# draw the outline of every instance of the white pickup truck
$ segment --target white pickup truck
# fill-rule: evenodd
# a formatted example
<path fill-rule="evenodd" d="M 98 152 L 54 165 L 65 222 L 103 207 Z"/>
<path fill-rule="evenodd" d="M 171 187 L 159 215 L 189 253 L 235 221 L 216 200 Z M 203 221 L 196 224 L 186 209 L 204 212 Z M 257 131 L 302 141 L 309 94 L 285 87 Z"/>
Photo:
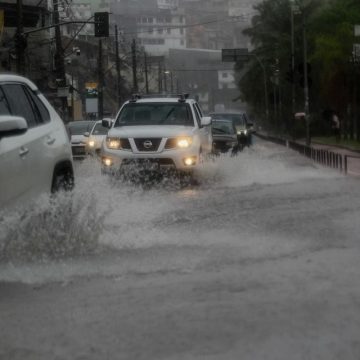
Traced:
<path fill-rule="evenodd" d="M 110 128 L 106 139 L 103 143 L 101 152 L 103 173 L 117 173 L 130 165 L 139 165 L 148 167 L 152 170 L 160 170 L 164 168 L 172 168 L 182 173 L 192 173 L 194 169 L 198 167 L 204 157 L 212 151 L 211 117 L 204 117 L 200 108 L 196 101 L 184 95 L 177 97 L 144 97 L 134 96 L 132 100 L 125 102 L 113 123 L 104 120 L 103 125 Z"/>

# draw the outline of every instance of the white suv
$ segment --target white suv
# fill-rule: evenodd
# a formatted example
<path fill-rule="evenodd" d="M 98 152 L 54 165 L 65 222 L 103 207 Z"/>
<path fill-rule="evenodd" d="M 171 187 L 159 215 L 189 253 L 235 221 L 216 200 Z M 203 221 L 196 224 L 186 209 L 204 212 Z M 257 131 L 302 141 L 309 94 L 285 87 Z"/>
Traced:
<path fill-rule="evenodd" d="M 128 165 L 140 164 L 153 170 L 172 168 L 182 173 L 191 173 L 199 164 L 202 160 L 203 156 L 209 154 L 212 150 L 211 118 L 203 116 L 201 109 L 195 100 L 189 99 L 184 94 L 178 97 L 146 97 L 134 96 L 132 100 L 125 102 L 112 125 L 109 121 L 103 121 L 104 126 L 107 125 L 110 129 L 106 139 L 102 146 L 102 169 L 104 173 L 117 173 Z"/>
<path fill-rule="evenodd" d="M 35 197 L 42 192 L 53 192 L 61 188 L 71 188 L 73 184 L 73 169 L 71 147 L 65 127 L 60 117 L 33 83 L 27 79 L 16 75 L 0 74 L 0 209 L 6 206 Z"/>

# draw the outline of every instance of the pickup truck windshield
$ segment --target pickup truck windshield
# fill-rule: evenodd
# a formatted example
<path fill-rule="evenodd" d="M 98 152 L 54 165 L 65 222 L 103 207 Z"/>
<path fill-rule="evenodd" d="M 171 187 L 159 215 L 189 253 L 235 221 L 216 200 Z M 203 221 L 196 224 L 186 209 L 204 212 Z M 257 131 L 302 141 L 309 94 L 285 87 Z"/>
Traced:
<path fill-rule="evenodd" d="M 194 122 L 190 110 L 189 105 L 185 103 L 130 103 L 125 105 L 118 117 L 114 127 L 125 126 L 157 125 L 173 125 L 194 126 Z"/>

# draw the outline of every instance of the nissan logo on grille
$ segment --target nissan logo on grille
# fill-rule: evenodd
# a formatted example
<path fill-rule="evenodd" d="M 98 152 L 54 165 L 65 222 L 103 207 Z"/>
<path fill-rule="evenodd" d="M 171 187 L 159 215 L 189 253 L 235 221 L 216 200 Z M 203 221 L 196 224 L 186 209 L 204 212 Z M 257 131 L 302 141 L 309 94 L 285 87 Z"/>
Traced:
<path fill-rule="evenodd" d="M 149 140 L 147 140 L 143 142 L 143 144 L 144 148 L 149 149 L 153 146 L 153 143 Z"/>

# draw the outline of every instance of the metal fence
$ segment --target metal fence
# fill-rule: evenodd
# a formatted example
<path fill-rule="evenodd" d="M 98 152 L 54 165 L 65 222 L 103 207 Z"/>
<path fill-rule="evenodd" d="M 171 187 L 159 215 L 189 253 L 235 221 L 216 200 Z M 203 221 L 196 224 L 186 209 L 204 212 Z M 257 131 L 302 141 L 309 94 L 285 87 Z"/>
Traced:
<path fill-rule="evenodd" d="M 278 138 L 273 136 L 269 136 L 257 133 L 256 136 L 265 140 L 281 145 L 286 146 L 313 160 L 315 162 L 320 164 L 337 170 L 346 174 L 350 173 L 349 172 L 349 159 L 358 159 L 360 163 L 360 156 L 350 155 L 343 155 L 336 152 L 325 149 L 319 149 L 299 143 L 294 141 Z"/>
<path fill-rule="evenodd" d="M 341 154 L 325 149 L 318 149 L 291 141 L 288 141 L 287 144 L 288 147 L 302 154 L 316 162 L 324 166 L 336 169 L 342 172 L 344 168 L 344 162 L 343 157 Z"/>

